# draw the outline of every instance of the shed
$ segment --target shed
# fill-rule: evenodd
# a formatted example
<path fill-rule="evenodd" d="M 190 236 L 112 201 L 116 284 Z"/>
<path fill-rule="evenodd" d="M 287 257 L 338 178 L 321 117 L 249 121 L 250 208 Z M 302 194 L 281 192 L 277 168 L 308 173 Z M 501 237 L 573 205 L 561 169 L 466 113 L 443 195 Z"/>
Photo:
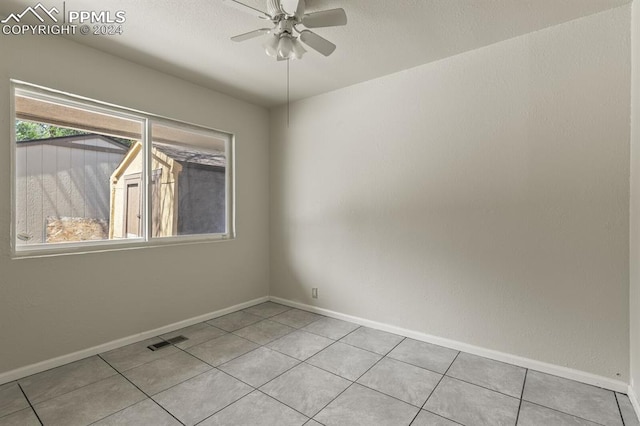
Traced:
<path fill-rule="evenodd" d="M 152 227 L 152 237 L 160 237 L 217 233 L 226 232 L 226 155 L 222 152 L 178 145 L 154 142 L 152 148 L 152 194 L 151 205 L 153 222 Z M 143 157 L 142 144 L 137 142 L 111 176 L 111 204 L 112 208 L 109 233 L 111 238 L 134 238 L 142 235 L 141 207 L 143 203 L 142 178 L 141 174 Z"/>
<path fill-rule="evenodd" d="M 126 155 L 128 147 L 118 141 L 102 135 L 91 134 L 24 141 L 16 142 L 16 194 L 16 234 L 18 238 L 18 244 L 36 244 L 50 242 L 72 241 L 107 238 L 110 204 L 110 176 Z M 64 229 L 67 223 L 75 223 L 71 235 Z M 60 237 L 64 233 L 66 237 Z"/>

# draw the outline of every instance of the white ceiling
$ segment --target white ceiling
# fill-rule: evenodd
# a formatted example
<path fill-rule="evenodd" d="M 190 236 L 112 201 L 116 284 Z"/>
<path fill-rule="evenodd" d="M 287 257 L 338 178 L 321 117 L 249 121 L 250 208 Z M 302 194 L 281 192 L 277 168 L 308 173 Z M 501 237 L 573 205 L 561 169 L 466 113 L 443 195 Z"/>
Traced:
<path fill-rule="evenodd" d="M 336 52 L 328 58 L 310 50 L 302 61 L 291 61 L 291 99 L 295 100 L 344 87 L 440 59 L 625 4 L 632 0 L 311 0 L 307 0 L 307 12 L 340 7 L 347 11 L 349 23 L 346 27 L 315 29 L 317 33 L 338 45 Z M 74 40 L 101 50 L 266 107 L 286 102 L 286 64 L 267 57 L 261 46 L 264 40 L 260 38 L 241 43 L 233 43 L 228 37 L 265 26 L 266 22 L 245 14 L 216 0 L 66 0 L 66 10 L 125 10 L 127 18 L 122 36 L 74 36 Z M 2 18 L 38 2 L 33 0 L 1 0 L 0 11 Z M 265 10 L 266 0 L 244 0 L 246 4 Z M 62 8 L 62 0 L 43 0 L 45 6 Z"/>

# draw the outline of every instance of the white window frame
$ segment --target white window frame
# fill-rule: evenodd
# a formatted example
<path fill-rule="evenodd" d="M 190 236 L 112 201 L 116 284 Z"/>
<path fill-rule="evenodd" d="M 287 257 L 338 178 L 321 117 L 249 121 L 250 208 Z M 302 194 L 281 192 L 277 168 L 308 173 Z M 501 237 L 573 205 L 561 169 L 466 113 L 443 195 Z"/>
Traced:
<path fill-rule="evenodd" d="M 11 235 L 10 237 L 12 259 L 57 256 L 122 250 L 223 241 L 236 239 L 235 221 L 235 137 L 232 133 L 115 105 L 12 79 L 10 83 L 11 87 Z M 17 235 L 16 225 L 17 177 L 16 163 L 17 147 L 15 123 L 16 118 L 15 97 L 21 95 L 44 101 L 52 101 L 61 105 L 79 108 L 92 112 L 101 113 L 125 119 L 139 121 L 141 125 L 144 167 L 142 171 L 144 215 L 142 219 L 143 235 L 139 238 L 60 243 L 48 243 L 18 246 L 16 241 Z M 177 129 L 212 136 L 225 141 L 225 154 L 227 162 L 225 170 L 226 232 L 215 234 L 183 235 L 152 238 L 151 182 L 152 176 L 152 130 L 153 124 L 173 127 Z"/>

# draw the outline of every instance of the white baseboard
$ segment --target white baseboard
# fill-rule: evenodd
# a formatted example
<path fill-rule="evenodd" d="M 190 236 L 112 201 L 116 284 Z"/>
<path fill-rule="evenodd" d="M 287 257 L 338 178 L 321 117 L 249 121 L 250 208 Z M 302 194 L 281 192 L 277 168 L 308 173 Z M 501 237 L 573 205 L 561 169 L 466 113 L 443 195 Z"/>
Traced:
<path fill-rule="evenodd" d="M 267 296 L 242 303 L 233 306 L 185 320 L 161 327 L 156 329 L 133 335 L 72 353 L 48 360 L 26 366 L 0 374 L 0 385 L 31 375 L 57 367 L 114 349 L 167 333 L 202 322 L 240 310 L 270 300 Z"/>
<path fill-rule="evenodd" d="M 640 399 L 638 399 L 638 396 L 633 385 L 629 385 L 628 389 L 627 394 L 636 413 L 636 415 L 640 420 Z"/>
<path fill-rule="evenodd" d="M 330 317 L 347 321 L 421 341 L 507 363 L 584 383 L 622 393 L 626 393 L 630 391 L 628 383 L 582 371 L 534 360 L 510 354 L 484 348 L 453 340 L 439 337 L 395 326 L 337 312 L 272 296 L 268 299 L 274 302 L 300 309 L 321 314 Z M 636 397 L 634 407 L 638 410 Z"/>
<path fill-rule="evenodd" d="M 6 372 L 0 374 L 0 385 L 53 368 L 57 367 L 114 349 L 186 327 L 262 303 L 268 300 L 334 318 L 389 332 L 417 340 L 442 346 L 476 355 L 554 375 L 627 394 L 640 418 L 640 402 L 634 388 L 623 382 L 581 371 L 538 361 L 514 355 L 492 350 L 399 327 L 341 313 L 313 306 L 276 297 L 262 297 L 213 312 L 120 339 L 62 356 Z"/>

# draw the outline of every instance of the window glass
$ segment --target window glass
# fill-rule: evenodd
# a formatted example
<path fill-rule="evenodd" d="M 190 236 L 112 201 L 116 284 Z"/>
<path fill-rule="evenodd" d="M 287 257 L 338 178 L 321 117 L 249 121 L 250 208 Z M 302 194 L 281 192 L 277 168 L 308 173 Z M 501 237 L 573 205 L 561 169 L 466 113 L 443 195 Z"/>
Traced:
<path fill-rule="evenodd" d="M 113 231 L 114 219 L 111 208 L 112 202 L 111 178 L 133 146 L 140 143 L 142 132 L 141 122 L 23 96 L 16 96 L 15 140 L 15 218 L 16 246 L 107 240 L 115 238 Z"/>
<path fill-rule="evenodd" d="M 152 194 L 151 198 L 152 220 L 152 236 L 157 237 L 167 237 L 179 235 L 221 234 L 227 233 L 227 168 L 226 141 L 214 134 L 182 129 L 172 125 L 154 123 L 152 127 Z"/>

